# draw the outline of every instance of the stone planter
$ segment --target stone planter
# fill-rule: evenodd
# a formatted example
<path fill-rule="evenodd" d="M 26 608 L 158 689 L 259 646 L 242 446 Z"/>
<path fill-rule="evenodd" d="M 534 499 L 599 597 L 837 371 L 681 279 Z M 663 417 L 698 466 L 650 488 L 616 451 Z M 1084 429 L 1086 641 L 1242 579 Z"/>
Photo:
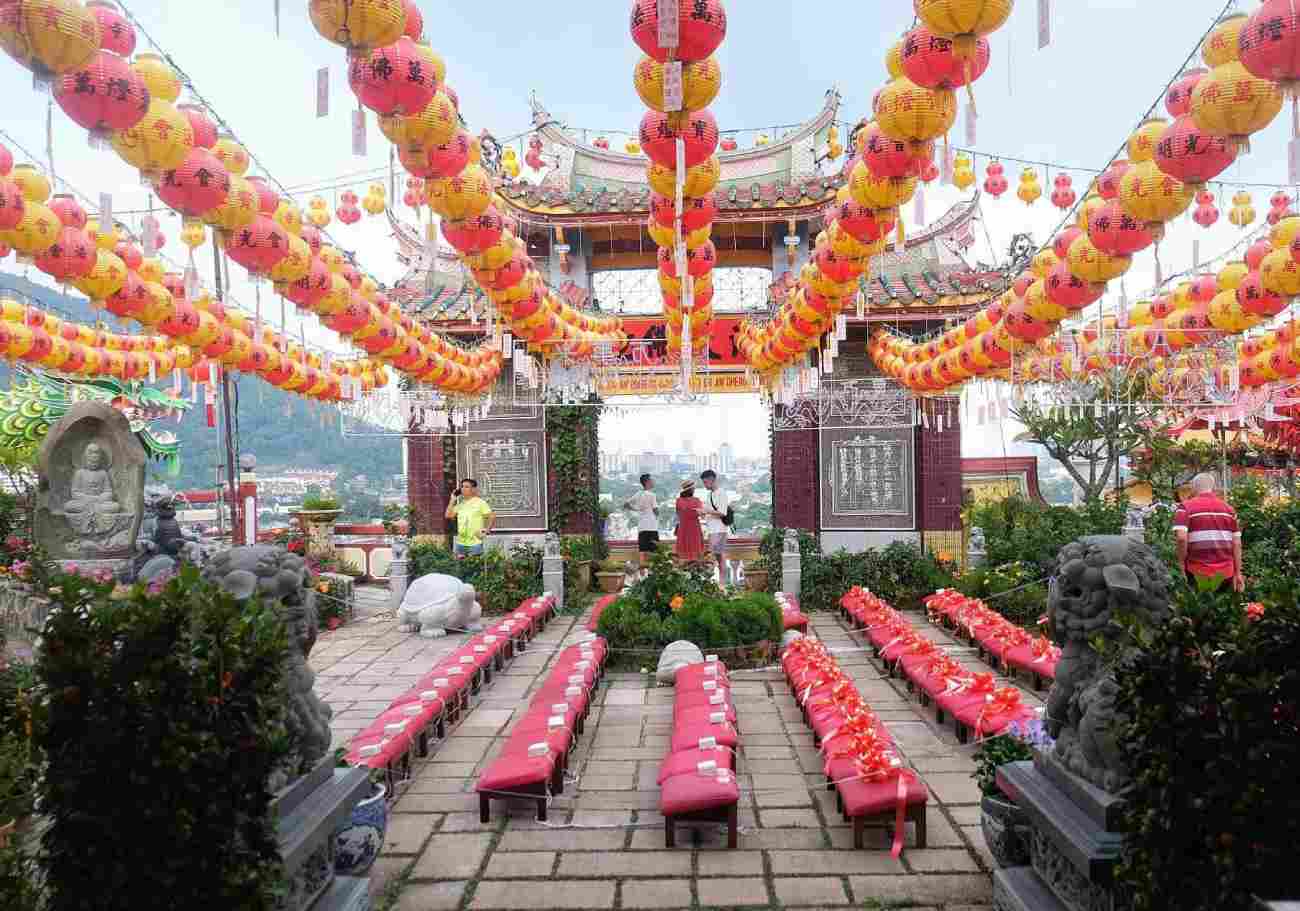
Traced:
<path fill-rule="evenodd" d="M 744 582 L 745 580 L 747 590 L 753 592 L 766 592 L 768 587 L 769 573 L 768 569 L 761 569 L 757 568 L 751 569 L 747 567 L 745 571 Z"/>
<path fill-rule="evenodd" d="M 625 575 L 623 572 L 610 572 L 600 571 L 596 573 L 598 585 L 602 592 L 608 594 L 615 594 L 621 591 L 624 585 Z"/>
<path fill-rule="evenodd" d="M 376 783 L 370 796 L 356 804 L 348 820 L 335 834 L 336 851 L 334 864 L 336 873 L 341 876 L 363 877 L 367 875 L 383 847 L 388 821 L 387 789 Z"/>
<path fill-rule="evenodd" d="M 326 559 L 333 556 L 335 548 L 333 538 L 335 525 L 342 512 L 338 509 L 331 510 L 300 510 L 290 513 L 297 520 L 306 539 L 306 555 L 320 559 Z"/>
<path fill-rule="evenodd" d="M 1005 868 L 1029 865 L 1030 860 L 1029 847 L 1030 828 L 1024 810 L 1000 793 L 993 796 L 985 795 L 981 801 L 981 827 L 986 843 L 999 867 Z"/>

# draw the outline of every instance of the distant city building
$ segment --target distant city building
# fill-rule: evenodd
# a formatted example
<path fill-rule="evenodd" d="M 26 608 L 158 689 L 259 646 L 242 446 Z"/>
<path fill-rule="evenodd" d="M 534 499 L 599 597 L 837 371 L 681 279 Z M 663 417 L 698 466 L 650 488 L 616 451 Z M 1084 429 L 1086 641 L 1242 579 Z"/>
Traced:
<path fill-rule="evenodd" d="M 730 474 L 735 467 L 733 447 L 730 443 L 722 443 L 719 449 L 718 458 L 719 466 L 718 470 L 724 474 Z"/>

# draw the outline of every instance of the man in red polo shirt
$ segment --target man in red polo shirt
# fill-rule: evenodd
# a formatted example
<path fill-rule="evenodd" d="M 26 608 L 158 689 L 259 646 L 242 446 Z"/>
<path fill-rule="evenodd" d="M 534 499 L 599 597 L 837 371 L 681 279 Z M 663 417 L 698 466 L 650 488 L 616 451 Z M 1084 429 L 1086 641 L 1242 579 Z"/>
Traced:
<path fill-rule="evenodd" d="M 1181 505 L 1176 514 L 1173 527 L 1178 558 L 1193 585 L 1200 578 L 1218 578 L 1223 587 L 1230 583 L 1237 592 L 1244 591 L 1244 580 L 1241 573 L 1242 559 L 1242 539 L 1234 509 L 1215 494 L 1215 479 L 1210 473 L 1201 473 L 1192 480 L 1193 495 Z"/>

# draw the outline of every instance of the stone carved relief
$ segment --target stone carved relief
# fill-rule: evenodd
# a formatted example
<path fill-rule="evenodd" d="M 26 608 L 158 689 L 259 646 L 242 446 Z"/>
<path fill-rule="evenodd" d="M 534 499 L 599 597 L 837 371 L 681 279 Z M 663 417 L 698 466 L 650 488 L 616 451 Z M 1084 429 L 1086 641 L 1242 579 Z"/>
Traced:
<path fill-rule="evenodd" d="M 112 407 L 92 402 L 75 403 L 66 415 L 52 428 L 42 446 L 39 461 L 39 488 L 36 512 L 36 538 L 51 558 L 57 560 L 121 561 L 133 558 L 143 512 L 145 451 L 130 427 L 129 419 Z"/>
<path fill-rule="evenodd" d="M 1109 889 L 1090 882 L 1078 869 L 1056 846 L 1042 829 L 1035 827 L 1033 831 L 1030 845 L 1031 865 L 1040 878 L 1071 911 L 1120 911 L 1127 906 L 1117 902 L 1114 893 Z"/>

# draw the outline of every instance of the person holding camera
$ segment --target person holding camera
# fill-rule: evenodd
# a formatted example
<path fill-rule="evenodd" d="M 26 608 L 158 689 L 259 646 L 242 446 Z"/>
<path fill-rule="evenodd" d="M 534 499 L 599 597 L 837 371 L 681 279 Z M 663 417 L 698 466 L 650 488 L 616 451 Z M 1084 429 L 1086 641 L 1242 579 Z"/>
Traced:
<path fill-rule="evenodd" d="M 706 505 L 702 512 L 706 519 L 706 531 L 709 549 L 716 560 L 719 572 L 719 582 L 724 585 L 728 582 L 726 552 L 729 530 L 735 524 L 735 515 L 727 493 L 718 488 L 717 473 L 710 469 L 703 472 L 700 477 L 707 492 Z"/>
<path fill-rule="evenodd" d="M 469 556 L 478 556 L 484 553 L 485 536 L 491 533 L 495 520 L 491 506 L 479 496 L 477 480 L 467 477 L 462 481 L 460 494 L 453 498 L 445 513 L 445 518 L 457 521 L 457 530 L 453 545 L 454 556 L 459 559 Z"/>

